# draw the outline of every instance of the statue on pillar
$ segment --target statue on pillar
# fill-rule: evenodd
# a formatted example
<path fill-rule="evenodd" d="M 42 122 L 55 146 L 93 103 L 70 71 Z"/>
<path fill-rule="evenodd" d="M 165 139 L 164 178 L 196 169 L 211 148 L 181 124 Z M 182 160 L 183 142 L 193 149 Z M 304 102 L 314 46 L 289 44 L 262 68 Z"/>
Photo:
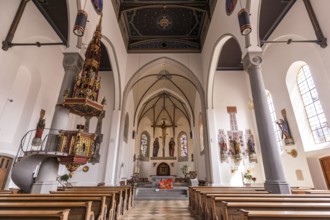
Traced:
<path fill-rule="evenodd" d="M 32 146 L 40 146 L 42 141 L 42 137 L 43 131 L 45 127 L 45 120 L 44 118 L 45 114 L 45 110 L 43 109 L 41 109 L 40 114 L 39 120 L 37 126 L 35 136 L 32 141 Z"/>
<path fill-rule="evenodd" d="M 159 146 L 159 141 L 158 137 L 156 137 L 153 144 L 153 157 L 157 157 L 158 156 Z"/>

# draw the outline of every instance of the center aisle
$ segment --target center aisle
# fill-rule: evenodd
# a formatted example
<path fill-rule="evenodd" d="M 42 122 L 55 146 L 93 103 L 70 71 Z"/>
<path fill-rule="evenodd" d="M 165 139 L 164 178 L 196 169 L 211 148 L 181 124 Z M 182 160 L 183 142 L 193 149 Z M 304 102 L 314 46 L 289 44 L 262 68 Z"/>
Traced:
<path fill-rule="evenodd" d="M 158 201 L 152 200 L 147 201 L 135 201 L 135 207 L 130 210 L 128 214 L 121 219 L 130 220 L 195 220 L 194 216 L 191 212 L 188 207 L 188 200 L 167 200 L 163 201 L 157 200 Z"/>

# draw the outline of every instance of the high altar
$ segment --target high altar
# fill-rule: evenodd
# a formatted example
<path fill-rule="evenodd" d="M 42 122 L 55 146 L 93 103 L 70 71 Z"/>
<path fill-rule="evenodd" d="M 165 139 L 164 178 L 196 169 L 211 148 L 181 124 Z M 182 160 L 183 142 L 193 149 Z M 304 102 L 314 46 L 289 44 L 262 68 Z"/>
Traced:
<path fill-rule="evenodd" d="M 153 176 L 152 179 L 152 187 L 154 188 L 158 188 L 159 184 L 159 183 L 161 180 L 165 180 L 172 179 L 172 182 L 174 182 L 174 176 Z"/>

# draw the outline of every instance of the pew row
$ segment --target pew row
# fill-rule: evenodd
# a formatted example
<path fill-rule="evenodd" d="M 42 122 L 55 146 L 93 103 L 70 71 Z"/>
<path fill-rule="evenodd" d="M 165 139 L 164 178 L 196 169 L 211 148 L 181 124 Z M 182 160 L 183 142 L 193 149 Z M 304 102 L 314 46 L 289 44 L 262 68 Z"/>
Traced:
<path fill-rule="evenodd" d="M 0 219 L 13 220 L 23 219 L 26 220 L 68 220 L 70 209 L 56 210 L 43 210 L 39 209 L 33 210 L 15 209 L 17 210 L 0 210 Z"/>
<path fill-rule="evenodd" d="M 221 201 L 220 208 L 216 210 L 217 212 L 217 216 L 221 217 L 217 219 L 230 220 L 235 220 L 240 219 L 240 209 L 248 210 L 265 211 L 328 211 L 330 208 L 330 203 L 297 203 L 291 202 L 293 203 L 285 202 L 255 202 L 251 203 L 237 202 L 227 202 Z"/>
<path fill-rule="evenodd" d="M 3 196 L 5 195 L 0 195 L 0 203 L 9 202 L 27 202 L 27 201 L 31 203 L 38 202 L 50 202 L 48 201 L 60 203 L 63 202 L 92 202 L 92 206 L 91 209 L 96 217 L 97 220 L 105 220 L 106 218 L 107 211 L 106 196 L 100 195 L 101 196 L 89 195 L 82 195 L 72 194 L 62 195 L 42 194 L 13 194 L 15 195 L 11 195 Z"/>
<path fill-rule="evenodd" d="M 195 197 L 193 202 L 193 206 L 191 208 L 195 213 L 202 216 L 205 214 L 204 211 L 203 211 L 206 204 L 206 195 L 211 194 L 217 193 L 224 194 L 268 194 L 268 192 L 266 191 L 257 190 L 253 189 L 252 188 L 245 191 L 245 187 L 243 190 L 237 189 L 232 190 L 232 189 L 228 188 L 230 189 L 220 189 L 214 190 L 212 191 L 208 189 L 207 191 L 197 190 L 195 192 Z"/>
<path fill-rule="evenodd" d="M 226 190 L 231 191 L 254 191 L 264 191 L 264 187 L 239 187 L 221 186 L 216 187 L 214 186 L 198 186 L 196 187 L 190 187 L 188 188 L 189 200 L 189 207 L 193 210 L 195 210 L 197 208 L 195 207 L 196 201 L 195 197 L 196 198 L 200 192 L 205 191 L 211 192 L 224 191 Z"/>
<path fill-rule="evenodd" d="M 122 195 L 121 191 L 109 191 L 111 190 L 105 191 L 92 191 L 88 190 L 90 191 L 52 191 L 51 190 L 50 195 L 59 196 L 59 195 L 64 196 L 73 196 L 71 195 L 80 196 L 105 196 L 106 198 L 106 205 L 107 209 L 106 214 L 106 219 L 113 220 L 115 220 L 119 218 L 122 214 L 121 207 L 122 209 Z"/>
<path fill-rule="evenodd" d="M 208 198 L 205 211 L 204 210 L 205 215 L 201 217 L 203 218 L 201 219 L 206 219 L 210 220 L 221 219 L 221 218 L 222 217 L 217 214 L 217 209 L 221 209 L 221 203 L 224 202 L 230 202 L 251 203 L 256 202 L 261 203 L 265 202 L 294 203 L 330 203 L 330 198 L 319 198 L 299 197 L 295 197 L 291 196 L 291 194 L 284 195 L 278 194 L 270 194 L 275 196 L 273 197 L 269 197 L 269 195 L 268 195 L 264 197 L 253 197 L 257 195 L 252 195 L 248 197 L 226 197 L 226 194 L 221 197 L 217 197 L 211 196 L 213 197 Z"/>
<path fill-rule="evenodd" d="M 114 190 L 121 191 L 122 195 L 122 199 L 123 199 L 121 204 L 122 206 L 121 211 L 123 215 L 132 207 L 134 206 L 134 202 L 135 188 L 131 186 L 102 186 L 98 187 L 92 186 L 75 186 L 73 187 L 67 187 L 62 190 L 67 191 L 91 191 L 103 191 Z"/>
<path fill-rule="evenodd" d="M 57 210 L 62 209 L 70 209 L 70 211 L 67 218 L 69 220 L 94 220 L 94 214 L 92 210 L 91 211 L 92 202 L 54 202 L 50 201 L 46 202 L 45 201 L 41 202 L 32 202 L 28 201 L 30 202 L 1 202 L 0 205 L 0 210 L 3 211 L 14 211 L 18 209 L 34 210 L 38 210 L 42 209 L 45 211 Z"/>
<path fill-rule="evenodd" d="M 321 220 L 330 219 L 330 212 L 328 211 L 254 211 L 240 210 L 241 215 L 240 216 L 240 220 L 306 220 Z"/>

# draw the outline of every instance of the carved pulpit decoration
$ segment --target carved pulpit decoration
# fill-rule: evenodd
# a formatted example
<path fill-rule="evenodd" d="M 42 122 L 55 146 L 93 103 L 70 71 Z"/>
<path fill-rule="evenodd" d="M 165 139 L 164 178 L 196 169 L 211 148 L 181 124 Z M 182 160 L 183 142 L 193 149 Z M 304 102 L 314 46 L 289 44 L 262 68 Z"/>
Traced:
<path fill-rule="evenodd" d="M 76 76 L 76 80 L 72 88 L 67 89 L 64 95 L 63 107 L 69 109 L 71 113 L 84 117 L 85 121 L 84 130 L 73 131 L 63 130 L 60 133 L 60 142 L 58 146 L 58 151 L 69 154 L 68 156 L 59 158 L 59 163 L 66 165 L 67 169 L 72 173 L 81 165 L 86 163 L 90 160 L 93 164 L 99 162 L 100 157 L 99 153 L 100 149 L 100 145 L 103 139 L 102 129 L 102 121 L 105 115 L 104 106 L 107 100 L 103 97 L 100 103 L 98 103 L 101 79 L 98 74 L 101 60 L 101 42 L 102 32 L 101 34 L 102 14 L 92 39 L 87 48 L 85 55 L 85 59 L 82 70 Z M 97 127 L 95 133 L 89 133 L 89 126 L 91 117 L 98 117 Z"/>
<path fill-rule="evenodd" d="M 227 134 L 229 138 L 230 147 L 229 149 L 229 153 L 232 158 L 237 160 L 241 160 L 242 158 L 242 148 L 244 147 L 243 132 L 238 130 L 237 120 L 236 118 L 237 108 L 234 106 L 229 106 L 228 108 L 227 106 L 227 111 L 229 114 L 230 118 L 230 122 L 231 130 L 227 132 Z"/>

